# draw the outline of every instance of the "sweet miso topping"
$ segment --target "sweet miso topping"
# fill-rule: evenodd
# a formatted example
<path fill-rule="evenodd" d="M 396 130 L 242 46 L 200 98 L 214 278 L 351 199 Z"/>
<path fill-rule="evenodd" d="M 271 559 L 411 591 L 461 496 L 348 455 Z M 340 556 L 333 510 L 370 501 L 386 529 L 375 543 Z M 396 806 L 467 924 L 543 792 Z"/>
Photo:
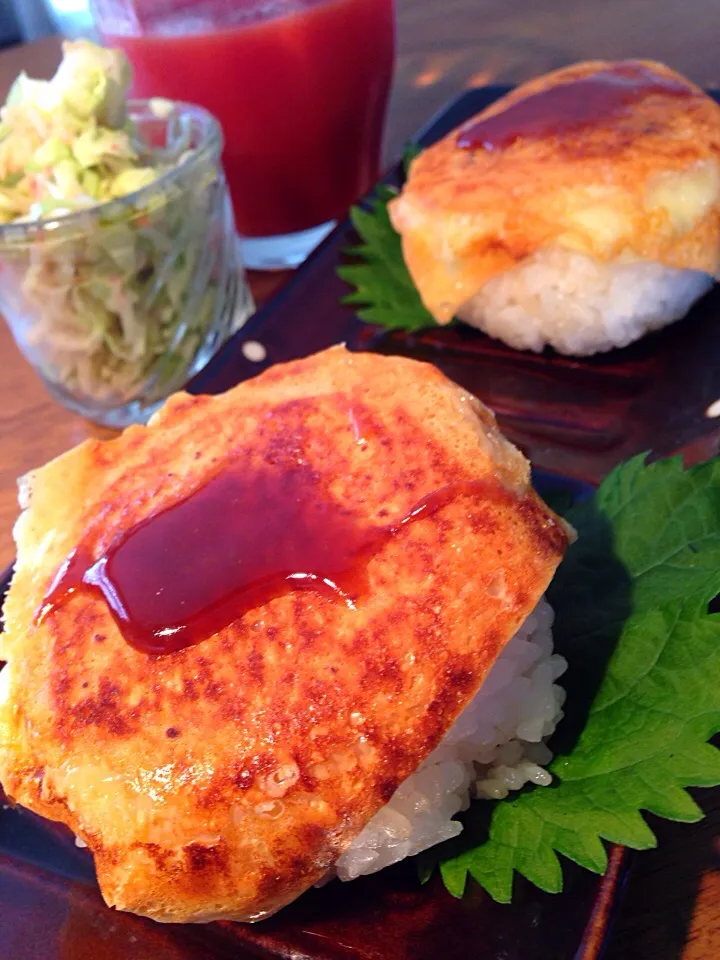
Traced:
<path fill-rule="evenodd" d="M 541 90 L 511 104 L 503 111 L 473 123 L 460 132 L 457 142 L 459 147 L 467 149 L 504 150 L 522 138 L 538 139 L 549 136 L 559 136 L 595 123 L 621 115 L 627 108 L 652 95 L 692 97 L 694 93 L 691 87 L 672 77 L 667 77 L 640 63 L 626 62 L 584 77 Z"/>
<path fill-rule="evenodd" d="M 93 556 L 91 545 L 81 544 L 60 568 L 39 612 L 42 620 L 78 589 L 101 593 L 127 642 L 147 654 L 167 654 L 197 643 L 220 631 L 251 609 L 294 590 L 314 590 L 351 607 L 367 588 L 366 568 L 369 558 L 406 525 L 431 515 L 461 496 L 485 500 L 498 493 L 483 481 L 460 481 L 431 492 L 395 523 L 375 526 L 331 496 L 308 465 L 297 463 L 250 472 L 236 468 L 223 470 L 182 500 L 129 528 L 101 556 Z"/>

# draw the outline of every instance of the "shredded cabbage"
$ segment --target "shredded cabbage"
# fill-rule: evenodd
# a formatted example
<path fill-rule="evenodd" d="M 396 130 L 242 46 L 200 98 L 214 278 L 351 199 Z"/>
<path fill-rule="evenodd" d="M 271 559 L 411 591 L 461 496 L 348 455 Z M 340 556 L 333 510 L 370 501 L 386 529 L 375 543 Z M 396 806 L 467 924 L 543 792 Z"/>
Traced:
<path fill-rule="evenodd" d="M 63 44 L 63 61 L 51 81 L 39 81 L 20 74 L 0 112 L 0 224 L 39 224 L 31 239 L 0 230 L 0 303 L 22 349 L 51 385 L 79 400 L 108 408 L 135 400 L 144 390 L 146 400 L 164 396 L 182 384 L 209 331 L 227 306 L 235 281 L 234 238 L 228 238 L 227 199 L 215 156 L 184 174 L 183 167 L 192 156 L 189 128 L 171 102 L 159 101 L 154 115 L 168 126 L 167 142 L 149 147 L 128 115 L 129 65 L 123 53 L 80 40 Z M 62 217 L 87 210 L 87 220 L 68 232 Z M 177 173 L 134 201 L 134 195 L 173 168 Z M 120 198 L 128 198 L 127 203 L 98 206 Z"/>
<path fill-rule="evenodd" d="M 127 96 L 131 78 L 130 65 L 121 51 L 102 48 L 86 40 L 63 43 L 63 61 L 50 81 L 34 80 L 23 73 L 15 81 L 0 114 L 0 223 L 21 219 L 38 219 L 45 215 L 48 205 L 61 201 L 68 210 L 80 209 L 121 194 L 115 181 L 138 167 L 142 150 L 134 140 L 127 114 Z M 87 171 L 94 175 L 86 180 Z"/>

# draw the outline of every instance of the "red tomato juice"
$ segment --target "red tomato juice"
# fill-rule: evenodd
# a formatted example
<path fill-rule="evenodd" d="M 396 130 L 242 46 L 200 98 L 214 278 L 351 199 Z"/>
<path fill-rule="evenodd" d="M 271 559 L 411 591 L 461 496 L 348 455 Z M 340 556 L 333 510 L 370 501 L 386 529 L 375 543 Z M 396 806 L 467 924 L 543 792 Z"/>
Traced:
<path fill-rule="evenodd" d="M 394 17 L 392 0 L 310 0 L 306 9 L 236 26 L 186 34 L 164 33 L 162 21 L 146 24 L 143 35 L 104 35 L 107 44 L 124 48 L 134 67 L 133 95 L 140 97 L 162 97 L 196 102 L 213 113 L 222 123 L 226 143 L 224 157 L 239 232 L 251 238 L 296 232 L 342 216 L 352 201 L 368 190 L 378 177 L 382 132 L 394 60 Z"/>

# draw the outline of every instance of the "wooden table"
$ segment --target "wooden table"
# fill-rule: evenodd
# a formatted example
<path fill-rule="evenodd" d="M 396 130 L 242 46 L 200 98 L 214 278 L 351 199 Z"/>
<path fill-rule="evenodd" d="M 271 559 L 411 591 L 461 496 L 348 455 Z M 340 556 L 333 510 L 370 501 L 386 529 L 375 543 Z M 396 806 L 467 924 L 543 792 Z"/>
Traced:
<path fill-rule="evenodd" d="M 579 58 L 641 56 L 662 59 L 704 86 L 720 86 L 720 2 L 712 0 L 515 0 L 398 0 L 399 60 L 388 128 L 386 158 L 396 157 L 404 141 L 449 99 L 463 89 L 490 82 L 516 82 Z M 699 794 L 709 816 L 700 826 L 659 825 L 660 849 L 637 857 L 629 886 L 605 960 L 717 960 L 720 955 L 720 790 Z M 0 324 L 0 567 L 12 560 L 11 527 L 16 514 L 15 481 L 18 476 L 97 431 L 53 402 L 18 352 L 6 327 Z M 59 59 L 59 43 L 53 39 L 0 53 L 0 97 L 21 68 L 36 76 L 50 76 Z M 261 302 L 284 283 L 285 275 L 251 277 L 256 298 Z"/>

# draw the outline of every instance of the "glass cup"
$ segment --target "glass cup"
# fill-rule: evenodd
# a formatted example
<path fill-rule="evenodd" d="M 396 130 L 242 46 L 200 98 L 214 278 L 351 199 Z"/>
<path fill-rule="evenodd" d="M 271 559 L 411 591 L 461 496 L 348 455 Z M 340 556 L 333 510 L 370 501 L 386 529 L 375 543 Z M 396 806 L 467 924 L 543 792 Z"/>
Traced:
<path fill-rule="evenodd" d="M 96 24 L 105 43 L 123 48 L 134 66 L 134 94 L 197 101 L 221 120 L 225 138 L 225 163 L 245 265 L 263 270 L 298 265 L 358 197 L 367 192 L 378 178 L 383 127 L 394 62 L 394 12 L 391 0 L 116 0 L 90 0 Z"/>
<path fill-rule="evenodd" d="M 124 197 L 52 219 L 0 225 L 0 307 L 20 348 L 39 373 L 51 393 L 66 406 L 96 422 L 115 427 L 145 421 L 169 394 L 181 388 L 210 358 L 254 308 L 238 256 L 232 210 L 221 164 L 222 137 L 218 122 L 203 109 L 183 103 L 157 105 L 134 100 L 129 113 L 142 139 L 174 165 L 150 184 Z"/>

